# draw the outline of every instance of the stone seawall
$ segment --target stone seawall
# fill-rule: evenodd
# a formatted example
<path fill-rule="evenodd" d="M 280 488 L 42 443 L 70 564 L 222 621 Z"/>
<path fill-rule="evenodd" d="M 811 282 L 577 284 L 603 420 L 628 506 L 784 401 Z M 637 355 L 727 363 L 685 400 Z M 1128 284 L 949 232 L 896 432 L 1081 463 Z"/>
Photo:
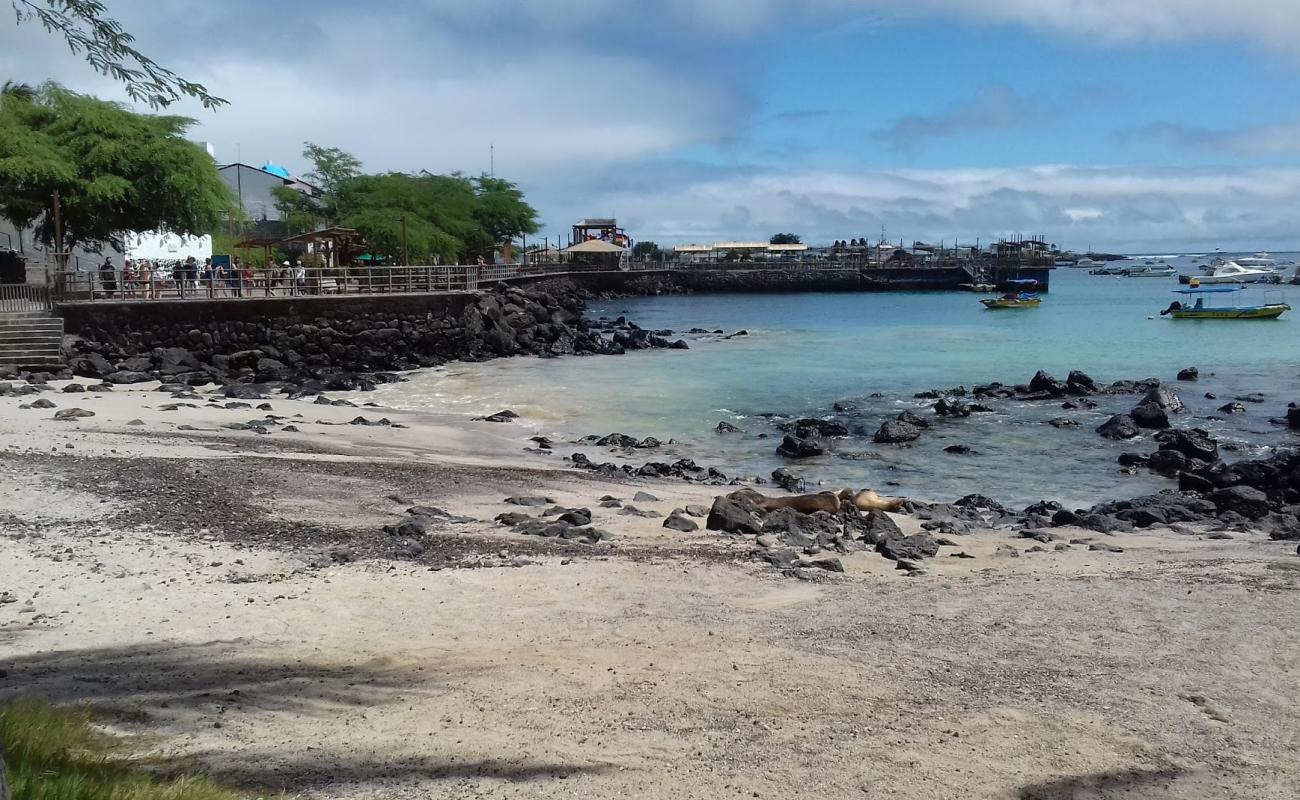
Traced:
<path fill-rule="evenodd" d="M 328 380 L 330 376 L 429 367 L 454 359 L 477 360 L 522 354 L 550 357 L 569 354 L 621 353 L 626 349 L 671 344 L 627 324 L 608 337 L 582 317 L 584 294 L 572 282 L 554 278 L 528 287 L 500 286 L 489 292 L 448 294 L 170 301 L 64 304 L 59 310 L 73 339 L 67 356 L 76 374 L 125 384 L 160 378 L 180 383 Z"/>

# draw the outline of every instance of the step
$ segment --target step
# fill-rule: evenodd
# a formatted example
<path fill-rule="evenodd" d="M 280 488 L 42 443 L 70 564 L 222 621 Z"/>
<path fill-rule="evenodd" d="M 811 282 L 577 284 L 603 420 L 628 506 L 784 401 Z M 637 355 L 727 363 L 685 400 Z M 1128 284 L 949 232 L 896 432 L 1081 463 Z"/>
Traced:
<path fill-rule="evenodd" d="M 30 323 L 26 324 L 22 324 L 0 325 L 0 333 L 11 332 L 46 332 L 61 335 L 64 329 L 62 325 L 58 323 Z"/>

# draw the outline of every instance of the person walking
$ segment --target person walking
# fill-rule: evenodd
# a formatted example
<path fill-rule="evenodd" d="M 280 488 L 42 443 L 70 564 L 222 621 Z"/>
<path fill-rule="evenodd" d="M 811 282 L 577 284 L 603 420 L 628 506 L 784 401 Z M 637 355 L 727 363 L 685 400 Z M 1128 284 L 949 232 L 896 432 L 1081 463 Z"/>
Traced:
<path fill-rule="evenodd" d="M 145 259 L 139 262 L 138 277 L 138 282 L 141 288 L 141 297 L 147 299 L 152 296 L 152 287 L 153 283 L 151 263 Z"/>
<path fill-rule="evenodd" d="M 101 283 L 106 297 L 112 299 L 115 291 L 117 290 L 117 274 L 111 257 L 107 257 L 99 269 Z"/>
<path fill-rule="evenodd" d="M 232 292 L 234 297 L 242 297 L 243 267 L 239 257 L 235 257 L 233 263 L 228 272 L 228 284 Z"/>
<path fill-rule="evenodd" d="M 305 294 L 306 288 L 306 270 L 301 261 L 297 259 L 293 269 L 292 278 L 296 294 Z"/>
<path fill-rule="evenodd" d="M 136 298 L 136 274 L 135 263 L 129 259 L 125 261 L 122 273 L 122 294 L 123 298 Z"/>
<path fill-rule="evenodd" d="M 152 281 L 151 290 L 151 297 L 154 299 L 161 299 L 165 292 L 167 277 L 167 272 L 161 263 L 156 265 L 152 265 L 151 276 Z"/>
<path fill-rule="evenodd" d="M 185 288 L 193 294 L 197 294 L 198 278 L 198 266 L 197 259 L 192 255 L 187 257 L 184 267 L 184 272 Z"/>
<path fill-rule="evenodd" d="M 213 272 L 212 259 L 209 257 L 205 259 L 200 275 L 203 284 L 206 285 L 208 292 L 210 298 L 214 296 Z"/>

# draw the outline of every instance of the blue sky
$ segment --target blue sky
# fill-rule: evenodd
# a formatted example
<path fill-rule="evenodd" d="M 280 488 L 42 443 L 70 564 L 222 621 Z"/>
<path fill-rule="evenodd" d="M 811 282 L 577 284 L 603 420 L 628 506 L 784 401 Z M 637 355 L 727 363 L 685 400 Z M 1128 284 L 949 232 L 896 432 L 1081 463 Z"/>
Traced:
<path fill-rule="evenodd" d="M 350 149 L 372 170 L 484 171 L 494 143 L 497 172 L 522 184 L 552 237 L 580 216 L 617 214 L 635 237 L 668 243 L 762 237 L 789 229 L 817 242 L 887 232 L 891 239 L 985 239 L 1010 233 L 1040 233 L 1065 246 L 1140 251 L 1213 248 L 1300 249 L 1300 0 L 528 0 L 393 0 L 366 5 L 334 0 L 280 3 L 108 0 L 109 9 L 137 34 L 143 49 L 232 102 L 215 114 L 191 106 L 179 109 L 199 120 L 192 134 L 215 145 L 219 160 L 275 161 L 300 171 L 303 140 Z M 0 75 L 35 82 L 51 77 L 80 90 L 120 98 L 120 91 L 38 30 L 0 24 Z"/>

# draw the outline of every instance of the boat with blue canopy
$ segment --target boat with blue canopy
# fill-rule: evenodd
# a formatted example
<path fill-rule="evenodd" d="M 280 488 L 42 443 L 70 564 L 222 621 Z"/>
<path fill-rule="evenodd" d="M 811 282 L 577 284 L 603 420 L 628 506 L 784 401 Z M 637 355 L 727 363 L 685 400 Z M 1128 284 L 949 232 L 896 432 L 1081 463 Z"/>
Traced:
<path fill-rule="evenodd" d="M 1190 288 L 1173 290 L 1174 292 L 1187 298 L 1187 305 L 1181 300 L 1175 301 L 1166 309 L 1160 312 L 1162 316 L 1169 316 L 1173 319 L 1275 319 L 1292 308 L 1281 300 L 1280 293 L 1269 293 L 1277 295 L 1276 300 L 1267 297 L 1264 305 L 1243 305 L 1239 303 L 1240 293 L 1245 291 L 1246 286 L 1199 286 L 1197 280 L 1193 279 Z M 1211 301 L 1217 297 L 1232 301 L 1230 305 L 1211 305 Z"/>

